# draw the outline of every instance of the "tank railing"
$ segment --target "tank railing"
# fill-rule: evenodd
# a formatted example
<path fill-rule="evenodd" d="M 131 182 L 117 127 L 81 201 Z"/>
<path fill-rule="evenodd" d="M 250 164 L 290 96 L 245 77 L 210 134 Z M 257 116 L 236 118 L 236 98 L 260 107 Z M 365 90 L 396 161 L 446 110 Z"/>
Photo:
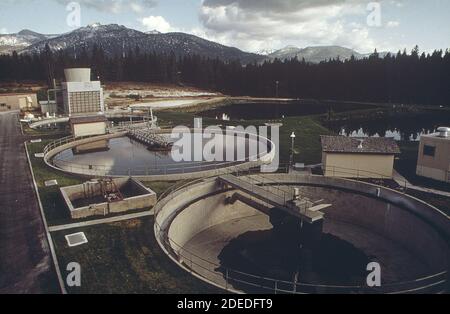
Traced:
<path fill-rule="evenodd" d="M 193 164 L 191 163 L 180 163 L 159 165 L 155 167 L 146 167 L 122 168 L 113 166 L 99 165 L 83 165 L 74 163 L 60 159 L 54 158 L 52 162 L 54 165 L 62 170 L 84 175 L 101 176 L 143 176 L 160 175 L 183 174 L 206 171 L 215 171 L 216 174 L 220 169 L 225 168 L 238 166 L 251 161 L 226 162 L 222 163 L 208 162 L 201 162 Z"/>
<path fill-rule="evenodd" d="M 288 201 L 292 201 L 296 197 L 294 189 L 289 187 L 285 185 L 280 185 L 276 180 L 271 180 L 268 176 L 264 176 L 261 172 L 251 173 L 250 179 L 254 180 L 258 185 L 262 185 L 263 187 L 268 186 L 269 188 L 273 188 L 283 196 Z M 299 191 L 298 195 L 300 199 L 304 199 L 308 201 L 312 204 L 314 203 L 313 200 L 315 197 L 310 193 L 303 191 Z M 289 173 L 289 166 L 287 165 L 281 167 L 283 173 L 284 172 Z"/>
<path fill-rule="evenodd" d="M 245 170 L 237 168 L 230 173 L 236 175 L 238 179 L 251 184 L 252 188 L 251 192 L 255 192 L 256 189 L 262 188 L 265 192 L 270 194 L 278 198 L 283 198 L 283 204 L 281 205 L 287 206 L 294 198 L 294 190 L 284 186 L 273 180 L 271 180 L 265 176 L 261 175 L 261 172 L 259 168 L 245 169 Z M 277 173 L 287 173 L 290 169 L 287 167 L 280 166 Z M 299 206 L 300 212 L 304 213 L 308 209 L 308 204 L 306 203 L 301 206 Z"/>
<path fill-rule="evenodd" d="M 334 177 L 347 177 L 361 179 L 379 179 L 384 180 L 393 179 L 393 177 L 391 176 L 386 176 L 385 174 L 375 173 L 375 172 L 358 169 L 354 169 L 342 167 L 334 166 L 325 166 L 327 167 L 323 167 L 323 168 L 325 175 L 329 173 Z"/>
<path fill-rule="evenodd" d="M 229 291 L 234 291 L 241 290 L 245 287 L 250 290 L 245 291 L 255 293 L 262 292 L 288 294 L 334 293 L 340 294 L 349 293 L 369 293 L 373 294 L 386 293 L 414 293 L 427 292 L 433 289 L 438 289 L 437 292 L 445 291 L 447 282 L 448 272 L 444 271 L 428 276 L 413 280 L 396 283 L 386 284 L 379 287 L 372 288 L 364 284 L 354 285 L 316 284 L 298 282 L 275 279 L 243 272 L 228 268 L 206 259 L 193 252 L 190 251 L 166 235 L 158 223 L 157 216 L 160 211 L 155 211 L 155 232 L 157 237 L 162 243 L 172 257 L 187 268 L 191 272 Z"/>
<path fill-rule="evenodd" d="M 259 168 L 245 169 L 241 169 L 238 167 L 229 167 L 226 169 L 217 169 L 217 172 L 212 176 L 218 176 L 226 174 L 234 174 L 239 178 L 244 177 L 243 181 L 253 184 L 251 192 L 255 192 L 257 186 L 264 189 L 268 193 L 277 197 L 283 198 L 283 205 L 288 205 L 294 198 L 294 189 L 285 184 L 281 184 L 260 172 Z M 315 198 L 312 194 L 304 191 L 299 194 L 300 198 L 308 199 L 304 204 L 300 206 L 300 210 L 304 213 L 310 206 L 312 204 L 318 204 L 314 202 Z M 289 165 L 280 165 L 277 173 L 289 173 L 290 169 L 291 169 Z M 349 169 L 341 168 L 345 170 L 340 170 L 340 174 L 345 175 L 350 175 L 354 173 L 353 170 L 349 171 L 343 171 Z M 367 172 L 367 176 L 362 176 L 362 171 L 358 177 L 359 179 L 368 178 L 372 178 L 373 173 Z M 295 172 L 289 175 L 296 175 Z M 338 167 L 334 168 L 338 170 Z"/>
<path fill-rule="evenodd" d="M 241 161 L 217 163 L 211 162 L 185 163 L 180 163 L 160 165 L 145 167 L 141 167 L 124 169 L 117 169 L 121 176 L 141 176 L 158 175 L 185 174 L 190 172 L 219 170 L 219 168 L 230 167 L 247 162 L 253 161 L 252 159 L 267 155 L 269 151 L 265 151 L 256 157 L 252 156 L 248 157 L 245 161 Z M 327 166 L 323 168 L 325 174 L 330 173 L 332 176 L 363 180 L 363 179 L 386 180 L 393 180 L 393 177 L 382 174 L 364 170 L 347 168 L 335 166 Z M 52 162 L 55 166 L 61 165 L 65 167 L 67 171 L 73 172 L 84 175 L 97 176 L 112 176 L 111 172 L 116 169 L 112 166 L 102 165 L 82 165 L 58 159 L 54 159 Z M 63 145 L 88 138 L 93 138 L 97 136 L 85 136 L 79 137 L 69 136 L 54 141 L 45 146 L 43 153 L 45 157 L 51 151 Z M 398 178 L 395 180 L 402 189 L 405 194 L 408 189 L 408 181 Z M 426 192 L 433 193 L 434 191 L 424 187 L 419 187 Z M 288 173 L 291 168 L 290 165 L 285 167 Z M 290 194 L 286 191 L 286 195 Z M 302 196 L 308 196 L 303 194 Z"/>
<path fill-rule="evenodd" d="M 45 146 L 43 151 L 44 155 L 46 155 L 51 151 L 59 147 L 73 142 L 95 137 L 96 136 L 83 136 L 75 137 L 72 135 L 70 136 L 64 137 L 56 140 L 52 142 Z"/>
<path fill-rule="evenodd" d="M 264 292 L 288 294 L 333 293 L 385 293 L 390 294 L 430 292 L 428 291 L 442 292 L 446 291 L 448 280 L 448 271 L 443 271 L 438 273 L 412 280 L 395 283 L 384 284 L 380 287 L 371 288 L 364 284 L 354 285 L 315 284 L 274 279 L 247 273 L 224 267 L 214 262 L 208 260 L 190 251 L 172 239 L 168 237 L 167 232 L 158 224 L 158 217 L 165 204 L 169 201 L 172 194 L 188 192 L 193 185 L 207 180 L 207 177 L 193 181 L 182 182 L 173 186 L 167 190 L 158 198 L 158 202 L 155 208 L 155 233 L 157 237 L 167 249 L 172 257 L 180 262 L 191 272 L 228 290 L 232 291 L 241 290 L 243 286 L 248 288 L 250 292 Z M 259 170 L 255 168 L 244 170 L 237 168 L 229 172 L 219 171 L 219 177 L 223 173 L 231 173 L 239 176 L 262 176 Z M 289 173 L 291 166 L 281 166 L 278 173 Z M 264 184 L 280 184 L 275 181 L 271 180 L 267 180 Z M 373 173 L 367 172 L 368 175 L 373 176 Z M 219 278 L 214 281 L 211 277 Z M 205 272 L 210 276 L 204 276 Z M 351 174 L 351 172 L 346 172 L 346 174 Z"/>
<path fill-rule="evenodd" d="M 324 174 L 328 174 L 327 173 L 333 177 L 352 179 L 363 180 L 390 180 L 395 182 L 402 189 L 404 194 L 406 194 L 408 189 L 416 190 L 414 188 L 409 186 L 409 182 L 405 179 L 397 178 L 395 180 L 393 176 L 387 176 L 383 174 L 373 172 L 359 169 L 354 169 L 342 167 L 332 166 L 328 166 L 323 168 L 324 170 Z M 433 194 L 436 191 L 429 188 L 419 186 L 420 190 L 426 192 Z M 383 186 L 383 182 L 376 182 L 374 183 Z"/>
<path fill-rule="evenodd" d="M 267 193 L 283 199 L 283 206 L 292 207 L 292 201 L 294 201 L 296 195 L 294 189 L 285 184 L 281 184 L 275 180 L 271 179 L 269 173 L 269 177 L 256 168 L 242 170 L 238 169 L 234 172 L 231 173 L 234 174 L 243 181 L 251 184 L 256 190 L 256 186 L 263 189 Z M 321 202 L 321 200 L 316 200 L 315 196 L 305 191 L 301 191 L 298 195 L 300 200 L 304 200 L 304 202 L 296 205 L 296 206 L 300 211 L 300 213 L 304 213 L 311 207 Z M 278 169 L 278 173 L 289 173 L 291 169 L 290 165 L 285 164 L 281 164 Z M 255 190 L 252 187 L 252 192 Z"/>
<path fill-rule="evenodd" d="M 248 169 L 243 170 L 238 166 L 228 168 L 219 168 L 215 174 L 210 176 L 194 180 L 185 180 L 178 183 L 172 186 L 161 194 L 158 198 L 158 202 L 164 199 L 168 195 L 177 192 L 181 191 L 185 191 L 195 184 L 203 181 L 209 178 L 218 177 L 222 175 L 231 174 L 238 176 L 238 177 L 243 176 L 252 176 L 260 173 L 260 168 L 256 167 Z M 285 173 L 290 169 L 287 167 L 279 167 L 277 174 L 278 173 Z M 274 181 L 276 185 L 279 184 Z"/>
<path fill-rule="evenodd" d="M 257 188 L 260 189 L 262 188 L 265 192 L 277 198 L 281 198 L 283 201 L 282 206 L 290 207 L 290 202 L 294 200 L 294 190 L 290 189 L 286 190 L 286 188 L 275 181 L 265 180 L 266 178 L 258 175 L 259 171 L 242 171 L 237 173 L 238 179 L 244 182 L 247 182 L 251 184 L 251 192 L 254 193 Z M 300 213 L 305 213 L 308 208 L 308 203 L 306 202 L 297 207 L 300 211 Z M 242 179 L 243 176 L 246 179 Z M 255 179 L 258 177 L 260 179 Z"/>
<path fill-rule="evenodd" d="M 191 163 L 179 163 L 159 165 L 157 164 L 146 167 L 137 167 L 125 169 L 122 168 L 118 169 L 113 166 L 92 164 L 88 165 L 77 164 L 72 162 L 59 159 L 57 157 L 50 161 L 53 165 L 67 171 L 83 175 L 96 176 L 139 176 L 160 175 L 181 174 L 185 174 L 193 172 L 206 171 L 217 171 L 221 168 L 225 168 L 231 167 L 245 163 L 261 161 L 261 158 L 269 153 L 269 149 L 268 149 L 253 156 L 247 156 L 244 160 L 221 162 L 207 161 Z M 88 138 L 94 138 L 97 136 L 91 136 L 77 137 L 69 136 L 54 141 L 48 144 L 44 149 L 44 156 L 46 157 L 48 153 L 57 148 L 64 145 Z M 119 173 L 113 173 L 113 170 L 117 170 Z M 164 132 L 164 130 L 158 130 L 158 132 Z"/>
<path fill-rule="evenodd" d="M 166 175 L 173 174 L 185 174 L 193 172 L 218 170 L 221 168 L 230 167 L 244 164 L 242 163 L 254 162 L 250 159 L 246 159 L 245 161 L 221 162 L 220 163 L 214 162 L 181 163 L 158 165 L 150 167 L 137 167 L 125 169 L 112 166 L 100 165 L 83 165 L 74 163 L 60 159 L 54 158 L 53 160 L 53 164 L 65 170 L 71 171 L 72 170 L 80 170 L 81 174 L 88 175 L 115 176 L 113 175 L 132 176 Z"/>

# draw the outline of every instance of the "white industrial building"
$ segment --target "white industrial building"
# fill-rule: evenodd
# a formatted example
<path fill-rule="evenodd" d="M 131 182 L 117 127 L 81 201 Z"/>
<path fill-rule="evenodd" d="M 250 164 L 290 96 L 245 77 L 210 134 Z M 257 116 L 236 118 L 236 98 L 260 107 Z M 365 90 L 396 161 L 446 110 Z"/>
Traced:
<path fill-rule="evenodd" d="M 45 115 L 49 116 L 50 115 L 54 115 L 58 113 L 58 110 L 57 103 L 55 100 L 51 100 L 49 101 L 39 101 L 39 106 L 40 104 L 42 114 Z"/>
<path fill-rule="evenodd" d="M 436 180 L 450 183 L 450 127 L 442 127 L 438 129 L 438 133 L 435 133 L 421 136 L 420 143 L 417 167 L 416 171 L 417 175 L 429 178 Z"/>
<path fill-rule="evenodd" d="M 33 93 L 25 94 L 27 93 L 9 93 L 7 94 L 0 94 L 0 111 L 8 111 L 13 110 L 30 111 L 38 108 L 37 96 Z"/>
<path fill-rule="evenodd" d="M 100 81 L 91 81 L 91 69 L 87 68 L 73 68 L 71 69 L 66 69 L 65 71 L 66 82 L 62 82 L 62 92 L 64 109 L 64 113 L 70 116 L 85 115 L 101 113 L 104 113 L 105 109 L 104 102 L 103 89 Z"/>

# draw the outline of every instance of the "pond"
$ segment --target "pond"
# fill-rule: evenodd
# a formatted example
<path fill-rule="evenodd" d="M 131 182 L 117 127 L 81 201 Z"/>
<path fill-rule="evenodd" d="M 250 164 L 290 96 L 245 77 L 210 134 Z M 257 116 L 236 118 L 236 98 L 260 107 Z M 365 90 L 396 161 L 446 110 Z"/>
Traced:
<path fill-rule="evenodd" d="M 200 113 L 201 116 L 205 117 L 214 118 L 218 120 L 228 121 L 233 120 L 263 120 L 278 119 L 286 117 L 304 116 L 321 114 L 325 114 L 331 111 L 338 113 L 355 110 L 375 108 L 371 105 L 355 104 L 327 104 L 309 101 L 302 101 L 292 101 L 284 103 L 271 103 L 267 102 L 259 103 L 237 103 L 206 111 Z"/>
<path fill-rule="evenodd" d="M 390 117 L 374 119 L 360 119 L 325 123 L 330 130 L 341 135 L 353 137 L 391 137 L 398 141 L 419 141 L 421 136 L 426 134 L 435 133 L 439 127 L 450 125 L 450 112 L 425 112 L 420 114 L 408 115 L 408 114 L 401 116 L 399 115 Z"/>

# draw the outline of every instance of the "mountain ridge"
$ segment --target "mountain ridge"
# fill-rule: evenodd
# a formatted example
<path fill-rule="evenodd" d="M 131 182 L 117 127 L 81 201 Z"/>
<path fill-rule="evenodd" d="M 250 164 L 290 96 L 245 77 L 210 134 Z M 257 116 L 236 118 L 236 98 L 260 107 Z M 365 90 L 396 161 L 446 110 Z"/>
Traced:
<path fill-rule="evenodd" d="M 52 51 L 66 50 L 70 53 L 79 53 L 85 48 L 89 50 L 96 45 L 102 47 L 106 55 L 111 56 L 121 55 L 138 47 L 141 52 L 155 52 L 168 54 L 173 52 L 176 56 L 181 57 L 188 55 L 198 55 L 211 58 L 219 58 L 226 61 L 238 59 L 245 63 L 262 60 L 264 57 L 256 54 L 245 52 L 233 47 L 229 47 L 189 34 L 175 32 L 162 34 L 154 31 L 147 33 L 116 24 L 102 25 L 96 24 L 79 28 L 71 32 L 49 39 L 37 42 L 21 50 L 20 53 L 38 53 L 43 51 L 47 44 Z"/>
<path fill-rule="evenodd" d="M 318 63 L 332 59 L 348 60 L 353 56 L 357 59 L 361 59 L 369 57 L 372 54 L 362 54 L 352 49 L 339 46 L 335 45 L 325 46 L 310 46 L 303 48 L 299 48 L 295 46 L 290 45 L 278 50 L 268 55 L 271 59 L 275 59 L 286 60 L 296 58 L 299 60 L 304 60 L 310 63 Z M 389 52 L 379 52 L 380 57 L 385 57 Z"/>
<path fill-rule="evenodd" d="M 318 63 L 331 59 L 347 60 L 353 55 L 357 59 L 367 58 L 371 54 L 361 54 L 354 50 L 339 46 L 315 46 L 300 48 L 291 45 L 275 51 L 267 50 L 256 53 L 246 52 L 234 47 L 230 47 L 189 34 L 179 32 L 161 33 L 155 30 L 144 32 L 116 24 L 103 25 L 99 23 L 94 23 L 63 34 L 55 35 L 47 35 L 38 33 L 31 30 L 25 29 L 15 34 L 0 35 L 0 53 L 11 53 L 15 51 L 22 54 L 40 53 L 48 45 L 53 52 L 63 50 L 71 54 L 80 54 L 84 49 L 91 50 L 95 46 L 100 46 L 108 57 L 126 54 L 137 47 L 143 52 L 149 53 L 153 52 L 169 54 L 173 53 L 178 57 L 190 55 L 197 55 L 210 58 L 218 58 L 224 61 L 240 60 L 243 64 L 258 63 L 277 59 L 284 60 L 295 58 L 311 63 Z M 388 53 L 380 53 L 383 58 Z"/>

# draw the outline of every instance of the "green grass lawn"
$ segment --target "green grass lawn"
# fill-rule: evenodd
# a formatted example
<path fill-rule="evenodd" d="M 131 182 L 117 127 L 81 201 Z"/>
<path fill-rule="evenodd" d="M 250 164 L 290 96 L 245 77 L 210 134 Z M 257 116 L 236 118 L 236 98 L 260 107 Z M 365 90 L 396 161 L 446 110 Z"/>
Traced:
<path fill-rule="evenodd" d="M 153 216 L 118 223 L 94 226 L 52 233 L 63 278 L 66 273 L 65 266 L 71 262 L 78 262 L 82 268 L 82 286 L 78 288 L 68 288 L 69 293 L 220 293 L 221 291 L 202 282 L 180 268 L 171 261 L 159 247 L 154 236 L 153 226 L 154 222 Z M 291 132 L 296 132 L 295 149 L 295 162 L 314 164 L 321 162 L 321 150 L 320 135 L 334 135 L 324 125 L 324 116 L 312 116 L 308 117 L 291 117 L 276 121 L 270 121 L 283 123 L 280 133 L 280 159 L 283 164 L 290 160 L 291 146 Z M 28 145 L 31 159 L 41 198 L 49 225 L 55 225 L 72 222 L 59 194 L 59 187 L 44 187 L 45 180 L 57 179 L 61 187 L 83 183 L 85 179 L 61 173 L 46 166 L 43 159 L 35 158 L 33 153 L 40 153 L 50 140 L 44 136 L 44 142 Z M 180 125 L 192 127 L 195 113 L 169 110 L 157 113 L 160 122 L 163 127 L 172 127 Z M 81 231 L 85 232 L 89 242 L 79 247 L 69 248 L 63 236 Z M 401 157 L 407 168 L 417 156 L 417 148 L 414 143 L 401 143 L 403 153 Z M 212 119 L 203 119 L 204 126 L 220 123 L 231 125 L 264 125 L 264 120 L 223 122 Z M 159 196 L 167 190 L 181 182 L 150 182 L 144 184 L 155 191 Z M 350 119 L 356 117 L 363 117 L 367 112 L 358 111 L 351 113 L 339 113 L 339 119 Z M 374 116 L 376 109 L 369 109 Z M 442 200 L 443 204 L 448 204 L 448 200 Z"/>
<path fill-rule="evenodd" d="M 316 164 L 321 162 L 321 150 L 320 135 L 329 135 L 334 134 L 320 123 L 319 117 L 290 117 L 280 120 L 273 120 L 269 122 L 276 122 L 284 124 L 280 130 L 280 159 L 282 163 L 287 163 L 290 161 L 291 147 L 291 141 L 290 134 L 294 131 L 297 137 L 295 141 L 295 162 L 300 162 L 308 164 Z M 192 113 L 184 112 L 165 111 L 157 114 L 162 125 L 172 127 L 182 125 L 189 127 L 193 126 L 193 120 L 196 115 Z M 224 122 L 209 118 L 203 118 L 203 126 L 222 124 L 233 126 L 241 125 L 245 127 L 252 125 L 257 126 L 264 126 L 267 121 L 259 120 L 233 121 Z"/>
<path fill-rule="evenodd" d="M 29 151 L 34 173 L 38 187 L 39 193 L 44 211 L 46 216 L 48 225 L 53 226 L 104 218 L 103 216 L 93 217 L 89 217 L 75 220 L 70 217 L 67 207 L 63 200 L 59 189 L 63 187 L 80 184 L 87 181 L 88 179 L 64 173 L 53 169 L 47 166 L 42 158 L 35 158 L 33 154 L 42 152 L 44 148 L 51 140 L 43 140 L 42 143 L 27 144 Z M 158 195 L 175 183 L 169 182 L 160 182 L 150 186 Z M 46 181 L 55 179 L 58 181 L 58 186 L 46 187 L 44 182 Z M 150 208 L 145 209 L 131 210 L 126 213 L 129 214 L 141 212 L 146 210 L 150 210 Z M 113 214 L 107 216 L 112 217 L 123 215 L 123 213 Z"/>
<path fill-rule="evenodd" d="M 294 162 L 309 164 L 314 164 L 321 163 L 321 156 L 322 152 L 320 138 L 321 135 L 331 135 L 335 134 L 325 127 L 321 125 L 318 118 L 305 116 L 306 117 L 290 117 L 283 119 L 269 121 L 272 123 L 282 123 L 280 130 L 279 147 L 280 145 L 280 162 L 287 165 L 290 161 L 292 141 L 290 136 L 294 131 L 296 136 L 294 144 Z M 246 122 L 241 121 L 243 126 L 245 127 L 249 125 L 260 126 L 264 126 L 267 121 L 259 120 L 244 121 Z"/>
<path fill-rule="evenodd" d="M 28 123 L 22 123 L 22 127 L 23 133 L 24 135 L 33 137 L 37 137 L 41 136 L 47 139 L 50 138 L 60 138 L 65 137 L 70 135 L 68 132 L 62 129 L 54 129 L 50 130 L 46 129 L 33 129 L 29 127 Z"/>
<path fill-rule="evenodd" d="M 34 157 L 35 153 L 42 153 L 45 146 L 53 140 L 42 140 L 42 143 L 31 143 L 27 145 L 39 193 L 43 207 L 49 226 L 63 224 L 72 222 L 67 208 L 64 203 L 60 194 L 59 188 L 61 187 L 79 184 L 85 181 L 80 178 L 71 175 L 67 175 L 59 171 L 53 169 L 47 166 L 42 158 L 38 158 Z M 45 185 L 45 181 L 56 179 L 58 182 L 59 186 L 47 187 Z"/>
<path fill-rule="evenodd" d="M 159 197 L 165 192 L 170 189 L 170 188 L 183 182 L 190 182 L 188 181 L 160 181 L 158 182 L 143 182 L 144 185 L 149 188 L 153 190 L 157 195 Z"/>
<path fill-rule="evenodd" d="M 291 151 L 291 140 L 290 136 L 293 131 L 296 135 L 294 149 L 294 162 L 299 162 L 307 164 L 316 164 L 321 163 L 322 155 L 322 151 L 320 139 L 320 135 L 333 135 L 333 133 L 323 126 L 313 117 L 295 117 L 291 118 L 283 119 L 283 126 L 280 131 L 280 158 L 282 162 L 289 162 Z"/>
<path fill-rule="evenodd" d="M 78 288 L 68 288 L 68 292 L 77 294 L 82 293 L 96 294 L 101 293 L 148 293 L 152 294 L 177 293 L 197 294 L 218 293 L 223 291 L 212 287 L 195 278 L 172 262 L 159 247 L 154 236 L 153 226 L 154 221 L 153 216 L 106 225 L 101 225 L 78 229 L 53 233 L 53 237 L 63 278 L 66 273 L 65 266 L 72 261 L 81 264 L 81 274 L 82 286 Z M 64 237 L 65 235 L 83 231 L 89 243 L 77 247 L 69 248 Z"/>

